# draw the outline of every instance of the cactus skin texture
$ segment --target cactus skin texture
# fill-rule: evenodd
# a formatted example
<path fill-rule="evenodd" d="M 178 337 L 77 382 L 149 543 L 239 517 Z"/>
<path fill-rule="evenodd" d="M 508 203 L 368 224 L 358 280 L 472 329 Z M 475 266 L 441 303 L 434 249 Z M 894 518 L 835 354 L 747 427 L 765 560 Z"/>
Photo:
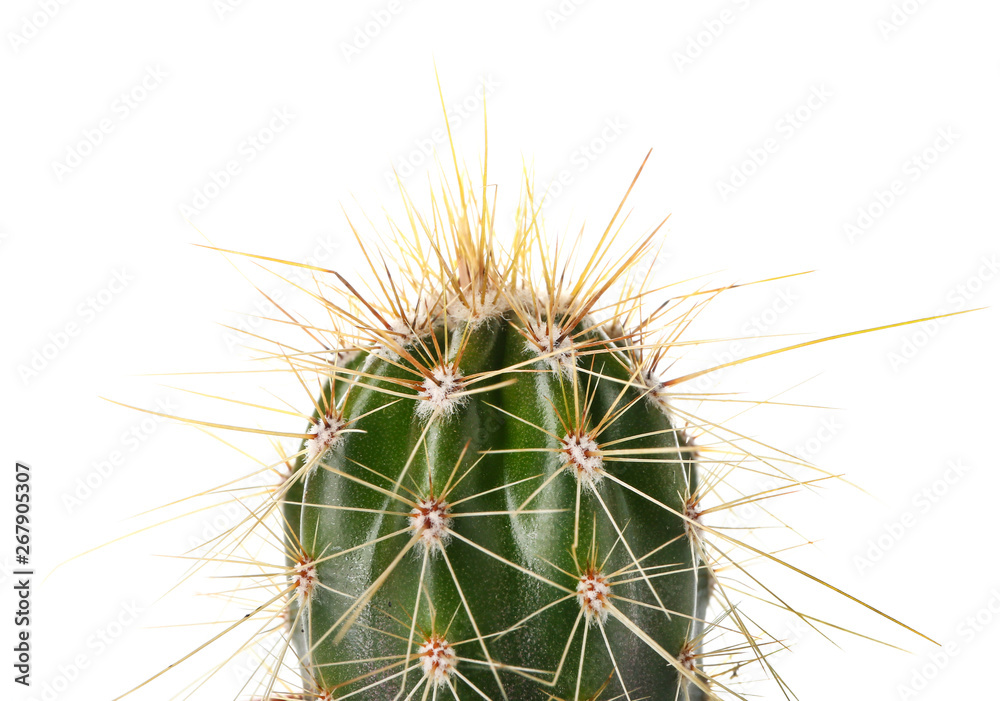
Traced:
<path fill-rule="evenodd" d="M 695 489 L 696 469 L 676 422 L 650 392 L 637 387 L 634 357 L 585 318 L 563 339 L 553 338 L 572 315 L 570 311 L 546 316 L 521 307 L 487 319 L 432 327 L 431 335 L 397 349 L 360 352 L 318 399 L 330 419 L 359 430 L 332 438 L 333 445 L 317 453 L 303 485 L 304 507 L 285 506 L 305 558 L 315 561 L 315 587 L 300 602 L 296 644 L 317 698 L 336 698 L 360 690 L 361 698 L 405 698 L 421 686 L 461 698 L 558 699 L 617 698 L 627 689 L 632 698 L 701 698 L 700 691 L 672 665 L 696 644 L 698 571 L 683 514 Z M 435 370 L 459 378 L 439 402 L 428 389 L 414 398 L 398 398 L 398 386 L 385 378 L 406 379 Z M 434 640 L 451 645 L 451 656 L 435 660 Z M 487 390 L 462 397 L 466 378 L 488 378 L 467 388 Z"/>

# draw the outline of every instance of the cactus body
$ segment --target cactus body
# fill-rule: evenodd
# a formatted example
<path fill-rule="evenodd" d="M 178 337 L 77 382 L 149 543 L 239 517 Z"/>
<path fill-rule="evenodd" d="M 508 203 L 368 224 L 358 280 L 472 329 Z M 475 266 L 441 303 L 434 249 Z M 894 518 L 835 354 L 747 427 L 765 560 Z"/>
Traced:
<path fill-rule="evenodd" d="M 787 561 L 756 542 L 757 525 L 719 527 L 716 518 L 729 509 L 757 508 L 779 526 L 787 525 L 757 505 L 832 476 L 742 432 L 700 409 L 705 401 L 742 402 L 694 386 L 720 369 L 839 339 L 931 320 L 917 319 L 810 340 L 686 372 L 674 366 L 690 347 L 726 339 L 687 340 L 688 329 L 705 304 L 734 285 L 681 292 L 651 285 L 658 230 L 623 246 L 618 221 L 632 185 L 598 239 L 584 255 L 566 255 L 566 242 L 544 238 L 531 182 L 526 183 L 510 237 L 498 237 L 485 164 L 478 194 L 463 177 L 453 151 L 458 187 L 433 193 L 430 213 L 419 213 L 403 191 L 408 229 L 390 222 L 391 233 L 368 247 L 349 221 L 371 272 L 352 280 L 335 270 L 223 249 L 219 250 L 314 273 L 308 285 L 288 281 L 318 303 L 328 325 L 265 297 L 307 343 L 254 337 L 272 346 L 260 359 L 275 362 L 310 394 L 314 412 L 232 400 L 309 422 L 306 433 L 181 418 L 192 425 L 270 436 L 279 461 L 257 461 L 244 486 L 230 480 L 201 494 L 231 493 L 246 518 L 203 546 L 202 562 L 236 566 L 238 586 L 222 593 L 260 597 L 260 602 L 197 649 L 132 690 L 149 684 L 180 662 L 232 633 L 252 629 L 240 651 L 256 647 L 256 670 L 245 686 L 254 701 L 412 700 L 563 701 L 715 701 L 751 698 L 753 668 L 770 677 L 784 697 L 794 696 L 770 662 L 787 645 L 744 610 L 746 600 L 811 627 L 865 635 L 805 612 L 747 568 L 751 562 L 792 572 L 923 638 L 915 629 Z M 258 479 L 267 470 L 281 477 L 262 491 Z M 293 455 L 275 439 L 303 439 Z"/>
<path fill-rule="evenodd" d="M 293 529 L 289 551 L 299 551 L 295 641 L 308 684 L 316 698 L 340 698 L 353 692 L 365 699 L 431 698 L 424 692 L 458 698 L 563 699 L 632 698 L 700 698 L 699 690 L 680 674 L 698 631 L 698 572 L 684 516 L 694 489 L 695 469 L 680 432 L 662 403 L 636 379 L 641 374 L 621 339 L 612 340 L 585 319 L 564 335 L 559 330 L 570 312 L 530 319 L 509 310 L 485 320 L 441 323 L 396 348 L 367 348 L 334 374 L 319 400 L 327 425 L 353 428 L 303 451 L 304 487 L 287 492 L 286 516 Z M 413 395 L 403 396 L 395 382 L 427 374 Z M 324 420 L 312 424 L 317 436 Z"/>
<path fill-rule="evenodd" d="M 743 596 L 802 622 L 843 632 L 847 628 L 803 612 L 746 568 L 751 561 L 789 570 L 918 635 L 922 634 L 851 595 L 715 524 L 714 514 L 778 497 L 831 475 L 803 481 L 790 468 L 815 469 L 690 407 L 707 401 L 740 401 L 696 391 L 691 382 L 723 368 L 838 339 L 929 320 L 919 319 L 811 340 L 686 373 L 669 370 L 689 346 L 712 341 L 682 340 L 702 305 L 732 286 L 668 295 L 645 279 L 629 278 L 655 250 L 656 230 L 628 246 L 616 244 L 622 201 L 590 255 L 566 257 L 563 242 L 543 239 L 530 183 L 516 212 L 513 236 L 498 242 L 485 169 L 479 197 L 459 174 L 456 198 L 446 187 L 425 217 L 404 197 L 410 232 L 396 226 L 371 249 L 358 238 L 372 273 L 358 282 L 332 270 L 249 254 L 243 255 L 322 273 L 307 290 L 331 323 L 317 324 L 274 304 L 313 345 L 275 344 L 266 354 L 308 391 L 315 409 L 305 433 L 188 420 L 197 425 L 303 440 L 296 454 L 275 446 L 287 472 L 264 493 L 242 522 L 208 544 L 203 558 L 240 567 L 239 581 L 263 601 L 200 647 L 259 623 L 244 646 L 262 646 L 253 701 L 411 700 L 564 701 L 701 701 L 741 698 L 748 665 L 759 667 L 787 697 L 790 691 L 769 660 L 785 644 L 743 611 Z M 311 413 L 239 401 L 303 419 Z M 744 490 L 738 471 L 759 482 Z M 238 488 L 235 500 L 243 508 L 249 498 Z"/>

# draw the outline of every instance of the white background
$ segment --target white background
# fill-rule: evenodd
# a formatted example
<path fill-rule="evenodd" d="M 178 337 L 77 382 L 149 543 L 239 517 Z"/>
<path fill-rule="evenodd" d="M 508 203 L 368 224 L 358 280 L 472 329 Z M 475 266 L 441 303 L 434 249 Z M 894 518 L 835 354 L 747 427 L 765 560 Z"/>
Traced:
<path fill-rule="evenodd" d="M 395 165 L 418 202 L 425 202 L 428 145 L 439 147 L 444 119 L 433 72 L 436 64 L 460 157 L 478 174 L 483 150 L 482 85 L 486 85 L 491 183 L 499 185 L 499 209 L 514 206 L 526 162 L 540 184 L 564 184 L 544 213 L 549 232 L 601 229 L 649 148 L 654 152 L 633 194 L 629 233 L 638 235 L 670 213 L 658 277 L 730 283 L 815 269 L 810 275 L 734 292 L 706 313 L 711 334 L 738 337 L 755 319 L 768 334 L 805 333 L 800 339 L 996 304 L 1000 46 L 995 38 L 1000 6 L 993 2 L 785 1 L 476 3 L 423 0 L 344 3 L 186 0 L 168 3 L 6 1 L 0 11 L 0 276 L 3 286 L 2 461 L 34 467 L 34 566 L 42 576 L 66 559 L 154 521 L 129 516 L 247 472 L 247 459 L 197 430 L 165 422 L 150 429 L 139 413 L 100 400 L 102 396 L 149 409 L 166 398 L 180 414 L 230 423 L 230 407 L 165 387 L 214 388 L 212 377 L 149 377 L 143 373 L 245 369 L 225 327 L 255 312 L 256 292 L 223 257 L 192 242 L 349 268 L 356 261 L 341 205 L 359 221 L 401 211 L 387 176 Z M 868 491 L 837 485 L 775 506 L 814 546 L 789 554 L 798 563 L 949 646 L 946 658 L 929 644 L 853 607 L 836 607 L 836 620 L 900 644 L 913 655 L 839 635 L 840 649 L 808 630 L 776 664 L 801 699 L 986 698 L 997 692 L 989 674 L 1000 644 L 1000 559 L 996 554 L 997 315 L 990 309 L 926 327 L 897 329 L 801 351 L 723 374 L 719 387 L 763 398 L 809 380 L 786 395 L 792 401 L 838 408 L 754 413 L 743 425 L 757 437 L 805 456 Z M 208 628 L 159 626 L 212 619 L 215 603 L 191 595 L 216 585 L 203 581 L 153 604 L 188 564 L 151 555 L 182 553 L 214 517 L 209 510 L 71 561 L 35 587 L 33 625 L 35 686 L 28 693 L 11 683 L 10 652 L 0 653 L 5 699 L 107 699 L 116 696 L 206 638 Z M 168 699 L 204 668 L 197 664 L 133 698 Z M 77 490 L 115 450 L 124 458 L 90 495 Z M 239 687 L 239 672 L 222 672 L 218 688 L 231 699 Z M 32 359 L 55 338 L 67 342 L 30 371 Z M 221 188 L 208 187 L 231 160 L 240 170 Z M 12 646 L 12 616 L 2 615 L 0 650 Z M 14 543 L 7 526 L 0 556 L 8 571 Z M 789 339 L 757 339 L 746 346 L 757 353 Z M 5 574 L 0 611 L 13 607 L 10 578 Z M 305 398 L 283 382 L 273 389 L 301 405 Z M 791 594 L 816 590 L 782 577 Z M 180 206 L 207 205 L 185 219 Z M 962 623 L 979 612 L 984 625 Z"/>

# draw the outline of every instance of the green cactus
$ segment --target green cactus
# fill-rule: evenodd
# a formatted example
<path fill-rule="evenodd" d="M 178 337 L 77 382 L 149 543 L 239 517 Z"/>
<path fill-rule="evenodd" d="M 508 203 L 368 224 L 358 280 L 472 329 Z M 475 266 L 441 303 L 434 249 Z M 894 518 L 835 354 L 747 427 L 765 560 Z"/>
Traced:
<path fill-rule="evenodd" d="M 447 202 L 452 227 L 407 239 L 397 279 L 387 270 L 381 303 L 372 303 L 342 278 L 349 304 L 327 303 L 341 320 L 358 326 L 322 374 L 327 377 L 283 497 L 290 588 L 288 619 L 308 698 L 426 698 L 430 695 L 499 699 L 698 698 L 710 690 L 696 663 L 707 598 L 708 575 L 692 539 L 699 528 L 696 453 L 671 410 L 663 384 L 655 379 L 644 332 L 624 333 L 622 325 L 644 306 L 633 301 L 607 315 L 605 294 L 649 251 L 655 234 L 615 255 L 614 218 L 580 275 L 571 281 L 564 261 L 549 256 L 525 205 L 512 248 L 506 253 L 493 242 L 492 221 L 462 186 L 459 202 Z M 415 302 L 408 306 L 397 287 L 401 276 Z M 370 326 L 346 307 L 368 311 Z"/>
<path fill-rule="evenodd" d="M 530 194 L 520 208 L 512 244 L 506 250 L 494 241 L 491 214 L 460 182 L 457 202 L 446 198 L 431 226 L 408 208 L 413 231 L 392 240 L 398 270 L 373 268 L 375 292 L 364 295 L 338 273 L 340 300 L 322 299 L 340 326 L 354 326 L 325 364 L 299 361 L 299 367 L 325 379 L 296 463 L 282 491 L 289 594 L 289 638 L 300 663 L 302 690 L 290 698 L 551 700 L 626 699 L 700 700 L 735 694 L 719 677 L 754 660 L 764 666 L 776 641 L 763 631 L 756 633 L 728 599 L 715 621 L 706 620 L 707 605 L 720 579 L 714 570 L 734 563 L 726 547 L 787 564 L 702 522 L 702 481 L 717 493 L 728 469 L 755 456 L 726 438 L 731 453 L 699 477 L 700 452 L 687 433 L 693 415 L 674 409 L 673 387 L 704 373 L 663 381 L 658 377 L 692 311 L 679 312 L 688 298 L 662 300 L 627 276 L 649 252 L 658 231 L 622 250 L 615 229 L 619 208 L 591 255 L 561 258 L 539 235 Z M 721 669 L 704 669 L 706 636 L 727 628 L 742 633 L 744 644 L 727 647 Z M 772 497 L 767 490 L 720 507 Z M 800 614 L 775 596 L 784 611 Z"/>
<path fill-rule="evenodd" d="M 644 263 L 655 249 L 659 227 L 631 246 L 618 241 L 624 198 L 594 247 L 565 254 L 566 243 L 544 239 L 530 185 L 517 211 L 512 237 L 498 239 L 485 174 L 478 194 L 459 176 L 456 198 L 444 187 L 425 217 L 404 197 L 409 230 L 392 225 L 393 235 L 372 247 L 357 237 L 372 273 L 352 281 L 337 271 L 245 254 L 314 273 L 315 291 L 301 284 L 331 322 L 318 326 L 276 305 L 313 346 L 304 348 L 279 342 L 266 356 L 281 363 L 312 394 L 311 420 L 303 433 L 186 420 L 193 424 L 302 440 L 295 455 L 278 454 L 288 470 L 255 507 L 237 495 L 248 516 L 205 547 L 204 561 L 249 568 L 236 592 L 265 592 L 264 601 L 202 645 L 196 652 L 254 621 L 263 621 L 244 647 L 260 644 L 264 632 L 278 630 L 280 641 L 263 648 L 253 701 L 330 701 L 334 699 L 564 701 L 745 699 L 737 674 L 751 665 L 789 692 L 769 660 L 785 644 L 741 609 L 740 596 L 821 629 L 847 629 L 801 610 L 749 571 L 748 561 L 777 566 L 842 595 L 916 634 L 914 630 L 717 524 L 715 515 L 811 484 L 788 469 L 815 469 L 687 409 L 710 398 L 690 382 L 723 367 L 849 336 L 927 320 L 922 319 L 816 339 L 663 379 L 691 341 L 681 340 L 695 314 L 726 287 L 679 294 L 650 286 Z M 741 471 L 772 483 L 747 490 L 733 475 Z M 274 548 L 277 558 L 250 552 L 251 541 Z M 310 414 L 263 406 L 304 419 Z"/>
<path fill-rule="evenodd" d="M 393 698 L 401 690 L 452 685 L 458 696 L 520 699 L 616 697 L 626 689 L 637 698 L 676 698 L 678 687 L 696 679 L 691 653 L 696 645 L 698 563 L 687 534 L 696 521 L 695 466 L 681 430 L 652 388 L 640 389 L 641 372 L 624 337 L 609 338 L 580 309 L 551 312 L 517 306 L 478 321 L 429 321 L 426 336 L 415 331 L 413 341 L 366 350 L 336 373 L 336 405 L 323 393 L 324 417 L 313 424 L 302 465 L 310 465 L 303 492 L 304 507 L 289 505 L 289 519 L 302 555 L 295 577 L 304 609 L 298 620 L 299 645 L 314 691 L 337 697 L 365 688 L 364 698 Z M 348 425 L 358 433 L 338 433 Z"/>

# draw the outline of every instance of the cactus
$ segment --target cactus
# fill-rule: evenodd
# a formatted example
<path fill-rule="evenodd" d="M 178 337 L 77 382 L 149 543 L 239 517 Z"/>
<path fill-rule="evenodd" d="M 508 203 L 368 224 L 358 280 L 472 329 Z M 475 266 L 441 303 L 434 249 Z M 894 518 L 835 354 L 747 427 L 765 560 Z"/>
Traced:
<path fill-rule="evenodd" d="M 589 289 L 612 282 L 624 264 L 564 291 L 553 285 L 540 292 L 520 283 L 529 271 L 496 263 L 500 255 L 460 226 L 444 269 L 460 273 L 424 304 L 425 314 L 404 310 L 342 366 L 334 366 L 298 461 L 302 490 L 289 490 L 286 507 L 296 598 L 295 635 L 311 693 L 320 699 L 359 692 L 366 698 L 394 698 L 449 687 L 461 698 L 597 698 L 604 689 L 650 698 L 678 698 L 678 688 L 707 689 L 691 662 L 700 630 L 698 583 L 701 565 L 689 536 L 698 523 L 694 453 L 657 383 L 640 360 L 636 339 L 598 323 L 590 313 L 601 297 Z M 605 244 L 592 260 L 611 252 Z"/>
<path fill-rule="evenodd" d="M 689 432 L 693 415 L 675 408 L 674 387 L 703 373 L 662 380 L 658 370 L 682 343 L 677 338 L 692 311 L 678 312 L 691 297 L 717 294 L 715 289 L 662 302 L 627 278 L 654 246 L 659 228 L 631 247 L 618 244 L 615 214 L 591 254 L 563 259 L 541 238 L 530 193 L 519 209 L 513 242 L 507 250 L 496 242 L 485 186 L 478 201 L 459 177 L 459 200 L 447 200 L 429 224 L 411 209 L 412 234 L 395 238 L 397 270 L 372 268 L 380 295 L 363 295 L 336 272 L 346 301 L 323 300 L 339 324 L 355 326 L 320 371 L 325 381 L 283 497 L 292 644 L 302 669 L 303 692 L 310 699 L 360 698 L 617 699 L 715 699 L 727 686 L 701 664 L 707 633 L 727 626 L 706 619 L 708 601 L 730 556 L 705 536 L 784 563 L 703 523 L 703 500 L 732 468 L 754 455 L 731 440 L 706 466 Z M 766 634 L 753 635 L 735 607 L 721 615 L 744 632 L 750 658 L 769 667 Z"/>
<path fill-rule="evenodd" d="M 295 284 L 318 304 L 330 323 L 317 325 L 275 303 L 275 308 L 310 341 L 306 349 L 276 341 L 266 356 L 280 362 L 311 395 L 311 416 L 302 433 L 185 421 L 300 440 L 298 452 L 279 455 L 287 470 L 265 493 L 244 519 L 208 545 L 204 560 L 250 568 L 245 594 L 265 592 L 263 601 L 201 647 L 261 619 L 246 645 L 258 644 L 263 631 L 278 629 L 279 641 L 264 646 L 252 699 L 270 701 L 479 699 L 515 701 L 684 700 L 743 698 L 735 675 L 752 664 L 790 694 L 769 660 L 784 644 L 741 610 L 739 598 L 750 598 L 818 629 L 846 630 L 800 609 L 749 571 L 748 560 L 788 569 L 918 635 L 916 631 L 717 524 L 717 513 L 780 496 L 811 481 L 793 473 L 816 469 L 692 412 L 711 395 L 682 388 L 717 369 L 861 333 L 926 321 L 921 319 L 807 341 L 694 372 L 666 375 L 689 343 L 682 336 L 705 303 L 734 286 L 680 293 L 650 286 L 644 264 L 657 245 L 660 227 L 630 245 L 620 242 L 622 201 L 590 251 L 565 254 L 576 242 L 546 240 L 530 184 L 517 209 L 513 236 L 499 239 L 484 169 L 482 188 L 477 191 L 458 173 L 457 198 L 444 186 L 425 216 L 404 196 L 408 225 L 372 246 L 357 238 L 372 273 L 358 282 L 334 270 L 241 253 L 307 272 L 316 285 Z M 733 476 L 741 471 L 770 480 L 767 487 L 747 492 Z M 277 557 L 244 553 L 256 539 L 267 543 Z M 310 414 L 265 407 L 306 419 Z"/>

